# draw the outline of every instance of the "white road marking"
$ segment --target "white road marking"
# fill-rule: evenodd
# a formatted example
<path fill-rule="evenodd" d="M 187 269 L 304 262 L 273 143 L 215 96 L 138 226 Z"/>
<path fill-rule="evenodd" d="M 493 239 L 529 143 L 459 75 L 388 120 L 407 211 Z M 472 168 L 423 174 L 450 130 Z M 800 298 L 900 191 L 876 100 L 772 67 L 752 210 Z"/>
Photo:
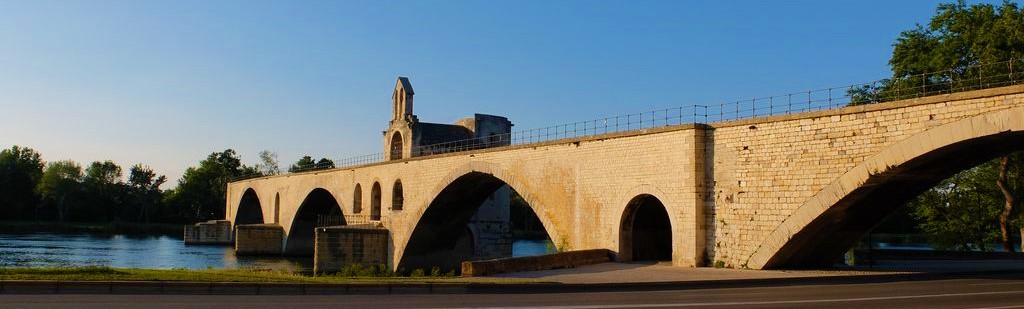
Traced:
<path fill-rule="evenodd" d="M 885 300 L 908 299 L 972 296 L 1012 294 L 1024 294 L 1024 291 L 998 291 L 993 292 L 957 293 L 917 295 L 874 297 L 850 298 L 822 299 L 792 300 L 767 301 L 727 302 L 685 303 L 649 304 L 616 304 L 594 305 L 574 305 L 552 306 L 530 306 L 508 307 L 464 307 L 463 309 L 473 308 L 488 309 L 519 308 L 565 309 L 595 309 L 618 308 L 630 307 L 631 308 L 653 308 L 676 307 L 717 306 L 769 305 L 788 304 L 804 304 L 815 303 L 868 301 Z M 1019 307 L 995 307 L 998 308 L 1017 308 Z"/>
<path fill-rule="evenodd" d="M 1020 308 L 1024 308 L 1024 305 L 1012 305 L 1010 306 L 989 307 L 985 307 L 973 308 L 971 309 L 1001 309 Z"/>
<path fill-rule="evenodd" d="M 1007 285 L 1024 284 L 1024 281 L 1020 281 L 1016 282 L 1009 282 L 989 283 L 982 283 L 970 284 L 968 285 L 977 286 L 982 286 L 1001 285 Z"/>

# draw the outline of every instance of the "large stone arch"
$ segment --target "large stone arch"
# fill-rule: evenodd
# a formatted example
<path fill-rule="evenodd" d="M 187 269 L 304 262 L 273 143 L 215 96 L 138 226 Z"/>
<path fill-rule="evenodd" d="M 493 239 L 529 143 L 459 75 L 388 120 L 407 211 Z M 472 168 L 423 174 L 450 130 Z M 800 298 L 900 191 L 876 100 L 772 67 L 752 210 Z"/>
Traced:
<path fill-rule="evenodd" d="M 288 255 L 312 255 L 315 235 L 314 229 L 319 226 L 342 225 L 346 224 L 344 208 L 334 193 L 326 189 L 317 187 L 310 190 L 299 205 L 288 227 L 284 247 L 284 253 Z"/>
<path fill-rule="evenodd" d="M 942 180 L 956 173 L 1006 153 L 1024 150 L 1024 108 L 1018 107 L 991 112 L 952 122 L 913 135 L 869 157 L 822 189 L 797 209 L 763 240 L 747 260 L 746 267 L 758 269 L 816 266 L 829 263 L 867 231 L 893 210 Z"/>
<path fill-rule="evenodd" d="M 247 188 L 243 193 L 238 203 L 233 223 L 236 225 L 253 224 L 260 224 L 265 223 L 264 216 L 264 211 L 258 195 L 253 188 Z"/>
<path fill-rule="evenodd" d="M 432 205 L 445 191 L 462 180 L 466 181 L 468 176 L 474 179 L 484 179 L 491 181 L 490 185 L 494 185 L 494 181 L 511 187 L 518 192 L 529 205 L 539 219 L 551 239 L 558 245 L 565 235 L 570 235 L 564 227 L 555 224 L 550 213 L 546 211 L 545 203 L 532 192 L 538 192 L 513 174 L 508 172 L 497 164 L 475 161 L 463 165 L 454 169 L 433 188 L 429 191 L 428 199 L 423 200 L 422 204 L 417 207 L 408 207 L 413 205 L 406 205 L 407 211 L 415 208 L 415 213 L 410 214 L 408 222 L 415 222 L 415 226 L 408 227 L 408 233 L 401 235 L 395 235 L 394 244 L 394 260 L 396 264 L 396 269 L 403 267 L 410 244 L 421 225 L 425 215 L 430 211 Z M 487 193 L 484 197 L 491 194 Z"/>

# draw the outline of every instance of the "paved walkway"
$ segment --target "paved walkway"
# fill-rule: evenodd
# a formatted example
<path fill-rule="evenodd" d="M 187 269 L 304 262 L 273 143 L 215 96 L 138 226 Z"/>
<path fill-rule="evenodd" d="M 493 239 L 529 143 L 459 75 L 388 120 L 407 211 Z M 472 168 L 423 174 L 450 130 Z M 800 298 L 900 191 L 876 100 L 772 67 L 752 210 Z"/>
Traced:
<path fill-rule="evenodd" d="M 1024 260 L 960 260 L 956 261 L 944 260 L 922 260 L 908 261 L 890 260 L 880 261 L 880 265 L 872 267 L 858 267 L 846 269 L 814 270 L 748 270 L 742 269 L 677 267 L 665 264 L 647 264 L 605 263 L 569 269 L 508 273 L 474 279 L 484 281 L 513 278 L 534 280 L 544 282 L 573 283 L 618 283 L 641 282 L 678 282 L 797 278 L 886 275 L 917 273 L 945 273 L 1006 271 L 1024 271 Z"/>

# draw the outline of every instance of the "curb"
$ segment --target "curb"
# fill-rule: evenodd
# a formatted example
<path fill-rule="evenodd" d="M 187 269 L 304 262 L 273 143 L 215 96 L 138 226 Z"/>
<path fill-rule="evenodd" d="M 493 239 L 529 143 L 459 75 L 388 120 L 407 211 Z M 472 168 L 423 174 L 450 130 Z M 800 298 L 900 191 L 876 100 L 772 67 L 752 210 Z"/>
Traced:
<path fill-rule="evenodd" d="M 844 275 L 811 277 L 658 282 L 596 283 L 369 283 L 322 284 L 318 283 L 270 283 L 224 282 L 134 281 L 60 281 L 0 280 L 0 295 L 7 294 L 104 294 L 127 295 L 135 294 L 150 295 L 374 295 L 397 294 L 496 294 L 565 293 L 606 292 L 709 289 L 714 288 L 732 288 L 821 284 L 856 284 L 901 281 L 920 281 L 1004 274 L 1024 274 L 1024 269 L 969 271 L 934 273 L 908 273 L 869 275 Z"/>

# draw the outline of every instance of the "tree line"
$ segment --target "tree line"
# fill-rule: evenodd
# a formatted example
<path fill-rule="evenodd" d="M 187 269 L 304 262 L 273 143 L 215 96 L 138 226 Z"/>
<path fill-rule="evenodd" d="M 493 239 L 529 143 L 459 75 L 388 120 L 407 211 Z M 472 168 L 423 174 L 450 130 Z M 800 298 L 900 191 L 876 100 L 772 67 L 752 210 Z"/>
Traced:
<path fill-rule="evenodd" d="M 929 23 L 900 33 L 896 40 L 889 64 L 892 70 L 892 78 L 884 80 L 879 84 L 864 86 L 850 90 L 852 105 L 867 104 L 945 92 L 968 90 L 978 87 L 1006 85 L 1022 81 L 1024 75 L 1024 10 L 1008 0 L 999 5 L 985 4 L 967 5 L 963 0 L 954 3 L 940 4 Z M 1024 231 L 1024 212 L 1021 208 L 1021 198 L 1024 193 L 1024 153 L 1010 153 L 959 173 L 945 180 L 917 197 L 885 224 L 891 226 L 915 222 L 918 231 L 925 233 L 932 245 L 941 249 L 964 250 L 994 250 L 989 244 L 999 244 L 1004 251 L 1014 251 L 1013 241 Z M 1006 149 L 1020 149 L 1008 145 Z"/>
<path fill-rule="evenodd" d="M 159 175 L 148 166 L 141 164 L 130 165 L 126 174 L 122 167 L 110 160 L 93 162 L 84 166 L 72 160 L 44 161 L 40 153 L 30 148 L 15 145 L 0 152 L 0 210 L 4 213 L 3 220 L 79 222 L 193 223 L 199 221 L 225 218 L 224 207 L 226 203 L 226 184 L 230 181 L 256 175 L 275 175 L 281 173 L 276 154 L 267 150 L 260 153 L 260 163 L 250 166 L 243 164 L 238 154 L 232 149 L 211 153 L 196 166 L 187 168 L 175 187 L 168 190 L 160 189 L 168 180 L 166 176 Z M 297 170 L 314 160 L 307 155 L 291 166 L 289 170 Z M 327 166 L 328 159 L 321 159 L 321 166 Z"/>

